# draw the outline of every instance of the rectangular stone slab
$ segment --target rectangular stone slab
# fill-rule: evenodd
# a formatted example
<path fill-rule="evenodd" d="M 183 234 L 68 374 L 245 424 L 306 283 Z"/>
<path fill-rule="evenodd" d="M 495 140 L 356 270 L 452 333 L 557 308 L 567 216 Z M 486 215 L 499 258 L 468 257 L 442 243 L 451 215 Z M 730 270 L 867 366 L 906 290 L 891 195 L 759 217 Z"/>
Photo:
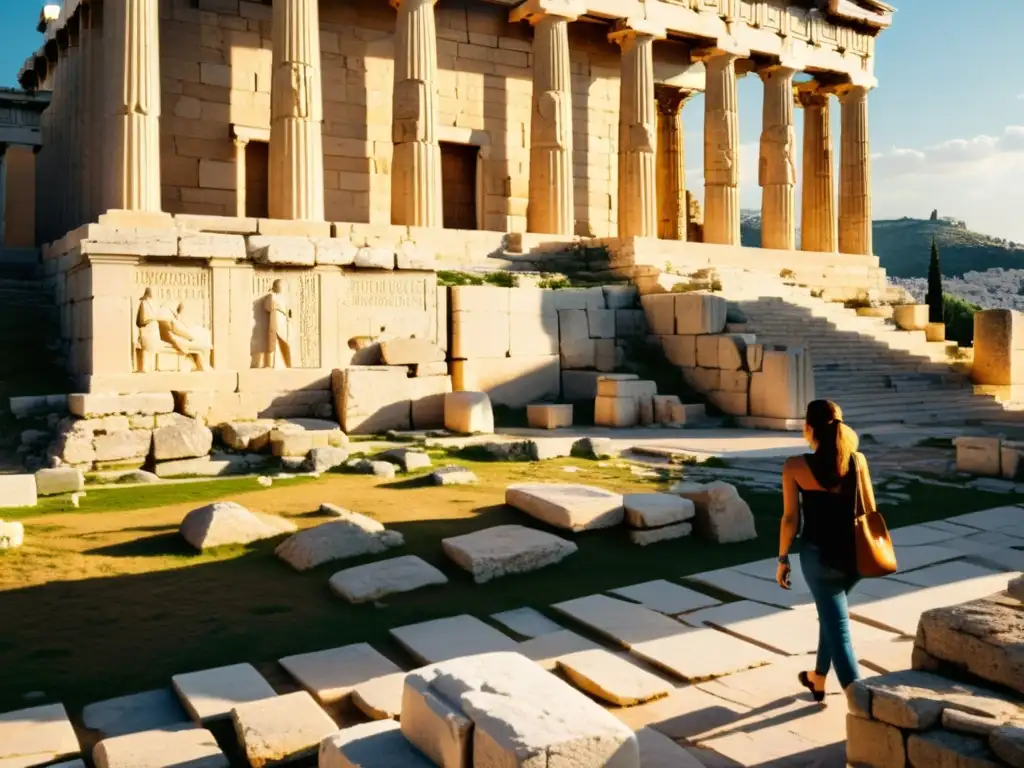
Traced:
<path fill-rule="evenodd" d="M 368 717 L 375 720 L 397 718 L 401 712 L 401 704 L 404 686 L 405 672 L 397 672 L 370 679 L 353 687 L 351 696 L 353 704 Z"/>
<path fill-rule="evenodd" d="M 596 643 L 568 630 L 562 630 L 555 633 L 543 635 L 520 643 L 516 650 L 548 671 L 554 671 L 557 667 L 558 660 L 565 656 L 582 651 L 602 648 Z"/>
<path fill-rule="evenodd" d="M 630 706 L 667 696 L 674 686 L 616 654 L 602 649 L 595 649 L 571 654 L 558 658 L 557 665 L 573 684 L 585 692 L 607 702 L 620 706 Z"/>
<path fill-rule="evenodd" d="M 188 715 L 171 689 L 159 689 L 89 704 L 83 709 L 82 717 L 85 727 L 99 732 L 103 738 L 150 730 L 169 730 L 192 725 Z"/>
<path fill-rule="evenodd" d="M 629 650 L 633 655 L 688 682 L 713 678 L 770 663 L 779 657 L 774 653 L 714 629 L 707 628 L 691 629 L 685 627 L 674 635 L 634 644 Z"/>
<path fill-rule="evenodd" d="M 976 578 L 991 576 L 996 572 L 992 569 L 961 561 L 953 561 L 923 568 L 918 570 L 897 573 L 893 578 L 902 582 L 920 587 L 936 587 Z"/>
<path fill-rule="evenodd" d="M 899 572 L 921 568 L 948 560 L 952 560 L 962 557 L 962 553 L 947 546 L 939 545 L 921 545 L 923 546 L 907 547 L 896 549 L 897 564 Z"/>
<path fill-rule="evenodd" d="M 327 738 L 320 744 L 318 768 L 435 768 L 435 764 L 409 743 L 402 733 L 399 724 L 391 719 L 356 725 L 346 728 Z"/>
<path fill-rule="evenodd" d="M 445 553 L 452 561 L 472 574 L 476 583 L 483 583 L 502 576 L 533 571 L 558 562 L 577 551 L 576 544 L 553 534 L 519 525 L 500 525 L 445 539 L 441 542 Z"/>
<path fill-rule="evenodd" d="M 650 581 L 608 591 L 619 597 L 636 602 L 652 610 L 669 615 L 675 615 L 721 604 L 718 600 L 707 595 L 664 580 Z"/>
<path fill-rule="evenodd" d="M 436 663 L 457 657 L 497 651 L 515 650 L 516 642 L 496 629 L 473 616 L 466 614 L 390 629 L 390 635 L 422 664 Z"/>
<path fill-rule="evenodd" d="M 891 530 L 890 535 L 894 546 L 900 548 L 911 546 L 931 545 L 940 544 L 946 541 L 956 538 L 957 534 L 950 530 L 944 530 L 928 524 L 919 524 Z"/>
<path fill-rule="evenodd" d="M 1024 522 L 1024 507 L 1018 506 L 1004 506 L 947 518 L 946 522 L 970 527 L 985 531 L 995 530 Z"/>
<path fill-rule="evenodd" d="M 299 759 L 316 753 L 321 741 L 337 731 L 337 725 L 305 690 L 236 706 L 231 713 L 236 735 L 252 768 L 258 768 Z"/>
<path fill-rule="evenodd" d="M 685 614 L 680 619 L 695 627 L 710 626 L 781 654 L 790 655 L 808 654 L 816 651 L 818 644 L 818 619 L 814 607 L 807 607 L 789 610 L 748 601 L 738 601 Z M 852 622 L 850 627 L 856 648 L 861 642 L 867 643 L 893 639 L 893 634 L 856 622 Z"/>
<path fill-rule="evenodd" d="M 588 627 L 594 631 L 628 648 L 637 643 L 673 636 L 685 630 L 685 626 L 678 621 L 634 603 L 619 600 L 603 595 L 592 595 L 555 604 L 551 608 Z"/>
<path fill-rule="evenodd" d="M 562 627 L 534 609 L 525 607 L 493 614 L 489 617 L 506 627 L 516 634 L 528 638 L 533 638 L 562 631 Z"/>
<path fill-rule="evenodd" d="M 180 731 L 148 731 L 109 738 L 98 743 L 93 751 L 93 759 L 97 768 L 227 768 L 230 764 L 210 732 L 199 727 Z"/>
<path fill-rule="evenodd" d="M 684 748 L 665 735 L 650 727 L 644 727 L 636 731 L 639 747 L 641 765 L 645 768 L 705 768 L 701 762 Z"/>
<path fill-rule="evenodd" d="M 599 488 L 585 485 L 546 483 L 542 484 L 521 484 L 509 486 L 506 490 L 505 503 L 557 528 L 575 531 L 582 531 L 619 525 L 624 519 L 623 496 Z"/>
<path fill-rule="evenodd" d="M 599 705 L 558 678 L 545 672 L 519 653 L 491 653 L 452 660 L 411 672 L 407 678 L 401 722 L 403 733 L 415 744 L 431 739 L 430 724 L 421 721 L 415 708 L 410 707 L 411 699 L 427 692 L 435 694 L 469 717 L 473 725 L 473 765 L 513 768 L 541 765 L 588 766 L 612 768 L 639 768 L 639 752 L 635 734 Z M 457 768 L 458 763 L 443 762 L 447 766 Z"/>
<path fill-rule="evenodd" d="M 916 635 L 919 618 L 924 611 L 957 604 L 984 597 L 1005 590 L 1007 583 L 1007 574 L 995 574 L 931 588 L 914 588 L 911 592 L 891 598 L 850 606 L 851 617 L 912 637 Z"/>
<path fill-rule="evenodd" d="M 275 696 L 276 692 L 251 664 L 238 664 L 172 676 L 172 685 L 184 706 L 195 722 L 202 723 L 230 717 L 231 710 L 237 705 Z"/>
<path fill-rule="evenodd" d="M 743 574 L 767 581 L 775 585 L 778 562 L 777 558 L 773 557 L 736 566 L 735 570 Z M 794 591 L 803 593 L 810 592 L 803 575 L 799 554 L 793 554 L 791 558 L 791 585 Z"/>
<path fill-rule="evenodd" d="M 407 592 L 429 586 L 447 585 L 448 579 L 441 571 L 415 555 L 407 555 L 357 566 L 339 571 L 330 578 L 329 585 L 333 592 L 349 602 L 357 604 L 377 600 L 388 595 Z"/>
<path fill-rule="evenodd" d="M 913 640 L 901 638 L 894 640 L 865 644 L 855 643 L 855 651 L 861 664 L 877 673 L 886 673 L 907 670 L 912 668 Z"/>
<path fill-rule="evenodd" d="M 0 714 L 0 765 L 13 767 L 41 765 L 64 758 L 78 757 L 82 750 L 63 704 L 49 704 Z"/>
<path fill-rule="evenodd" d="M 814 604 L 810 592 L 794 589 L 786 591 L 773 582 L 747 575 L 732 569 L 724 569 L 719 571 L 707 572 L 686 577 L 686 579 L 710 586 L 740 598 L 788 608 Z"/>
<path fill-rule="evenodd" d="M 322 704 L 331 704 L 342 700 L 349 695 L 356 686 L 369 680 L 402 671 L 399 667 L 368 644 L 358 643 L 332 649 L 286 657 L 279 660 L 280 665 Z"/>

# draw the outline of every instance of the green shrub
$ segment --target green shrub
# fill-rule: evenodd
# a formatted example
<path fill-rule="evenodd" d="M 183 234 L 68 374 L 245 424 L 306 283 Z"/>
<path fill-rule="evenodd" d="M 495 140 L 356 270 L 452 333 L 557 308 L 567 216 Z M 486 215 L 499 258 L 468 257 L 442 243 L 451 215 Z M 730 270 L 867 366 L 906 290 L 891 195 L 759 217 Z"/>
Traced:
<path fill-rule="evenodd" d="M 519 276 L 511 272 L 505 271 L 494 272 L 486 273 L 483 278 L 483 282 L 487 284 L 500 287 L 511 288 L 518 287 L 519 283 Z"/>
<path fill-rule="evenodd" d="M 437 282 L 439 286 L 484 285 L 484 279 L 478 275 L 458 271 L 448 270 L 439 270 L 437 273 Z"/>
<path fill-rule="evenodd" d="M 972 345 L 973 341 L 974 319 L 974 314 L 982 309 L 981 307 L 958 297 L 945 293 L 943 299 L 943 320 L 946 325 L 946 338 L 964 347 Z"/>

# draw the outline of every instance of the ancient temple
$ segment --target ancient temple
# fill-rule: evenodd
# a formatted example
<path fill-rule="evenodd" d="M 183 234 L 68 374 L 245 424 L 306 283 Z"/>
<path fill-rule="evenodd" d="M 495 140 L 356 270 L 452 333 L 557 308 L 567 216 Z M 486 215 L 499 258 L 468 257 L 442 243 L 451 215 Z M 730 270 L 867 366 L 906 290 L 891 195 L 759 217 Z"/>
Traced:
<path fill-rule="evenodd" d="M 754 264 L 808 271 L 807 284 L 839 281 L 851 291 L 885 283 L 872 252 L 868 105 L 877 35 L 890 24 L 893 8 L 878 0 L 413 0 L 71 0 L 39 22 L 45 40 L 18 75 L 27 92 L 51 94 L 42 118 L 36 178 L 62 182 L 36 184 L 36 235 L 63 308 L 71 371 L 88 391 L 180 388 L 183 373 L 215 390 L 239 388 L 246 376 L 292 369 L 276 388 L 303 387 L 299 369 L 321 374 L 353 360 L 348 340 L 382 330 L 443 340 L 447 328 L 432 272 L 438 264 L 466 264 L 510 248 L 543 253 L 590 237 L 638 275 L 669 258 L 691 263 Z M 763 250 L 740 248 L 739 121 L 762 120 L 758 182 L 763 190 Z M 685 185 L 683 103 L 703 91 L 705 206 L 701 243 L 686 242 L 693 228 Z M 736 80 L 756 75 L 765 87 L 763 115 L 739 114 Z M 830 109 L 842 109 L 841 136 L 831 136 Z M 803 109 L 804 146 L 795 145 L 796 108 Z M 802 219 L 802 252 L 794 252 L 798 209 Z M 803 153 L 799 200 L 795 158 Z"/>

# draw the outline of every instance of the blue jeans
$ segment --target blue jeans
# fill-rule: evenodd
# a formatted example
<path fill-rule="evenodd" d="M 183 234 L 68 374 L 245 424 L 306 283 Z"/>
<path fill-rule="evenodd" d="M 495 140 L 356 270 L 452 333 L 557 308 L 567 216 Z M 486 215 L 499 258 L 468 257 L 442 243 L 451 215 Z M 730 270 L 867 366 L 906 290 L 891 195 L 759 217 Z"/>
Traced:
<path fill-rule="evenodd" d="M 819 637 L 815 672 L 824 678 L 833 666 L 843 690 L 860 677 L 857 661 L 852 645 L 849 624 L 848 595 L 859 580 L 858 576 L 844 573 L 822 563 L 819 548 L 804 542 L 800 552 L 801 569 L 816 605 L 819 622 Z"/>

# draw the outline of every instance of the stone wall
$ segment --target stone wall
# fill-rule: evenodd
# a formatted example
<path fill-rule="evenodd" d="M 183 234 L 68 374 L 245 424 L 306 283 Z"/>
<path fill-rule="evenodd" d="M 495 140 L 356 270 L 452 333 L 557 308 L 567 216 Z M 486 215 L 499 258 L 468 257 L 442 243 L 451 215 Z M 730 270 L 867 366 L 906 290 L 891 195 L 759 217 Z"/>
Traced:
<path fill-rule="evenodd" d="M 161 163 L 164 211 L 225 216 L 236 215 L 236 150 L 232 137 L 232 125 L 270 130 L 270 6 L 243 0 L 200 0 L 198 9 L 188 0 L 161 0 L 160 42 L 163 113 L 161 120 Z M 527 24 L 509 24 L 507 7 L 460 1 L 436 7 L 440 81 L 438 107 L 440 140 L 480 147 L 478 186 L 479 228 L 495 232 L 525 231 L 528 190 L 532 72 L 531 33 Z M 326 219 L 390 225 L 394 9 L 376 0 L 320 4 L 324 125 L 323 133 Z M 570 26 L 577 233 L 596 236 L 611 236 L 616 228 L 620 56 L 599 25 L 577 24 Z M 667 78 L 686 68 L 686 48 L 665 42 L 657 49 L 658 69 Z"/>
<path fill-rule="evenodd" d="M 4 187 L 0 195 L 2 206 L 0 217 L 2 224 L 2 240 L 0 240 L 0 249 L 35 249 L 35 155 L 32 147 L 11 145 L 4 150 L 2 163 L 3 167 L 2 181 Z"/>

